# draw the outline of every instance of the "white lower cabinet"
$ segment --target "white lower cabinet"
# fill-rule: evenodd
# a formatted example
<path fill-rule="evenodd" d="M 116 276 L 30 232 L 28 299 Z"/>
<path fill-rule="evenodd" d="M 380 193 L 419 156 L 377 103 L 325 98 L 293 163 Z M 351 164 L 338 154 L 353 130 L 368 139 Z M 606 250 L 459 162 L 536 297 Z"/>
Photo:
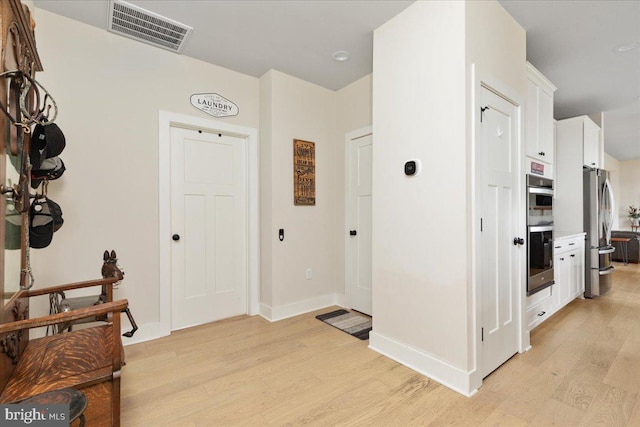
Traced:
<path fill-rule="evenodd" d="M 554 265 L 555 279 L 560 291 L 560 305 L 563 306 L 567 304 L 584 292 L 584 234 L 576 237 L 572 236 L 554 241 Z"/>
<path fill-rule="evenodd" d="M 526 322 L 529 330 L 533 329 L 557 311 L 559 303 L 559 298 L 557 298 L 557 290 L 556 285 L 553 285 L 527 297 L 527 301 Z M 556 302 L 557 299 L 558 305 Z"/>
<path fill-rule="evenodd" d="M 577 297 L 581 296 L 584 291 L 584 232 L 556 239 L 554 243 L 554 285 L 532 295 L 527 298 L 526 322 L 529 330 L 533 329 L 560 309 Z"/>

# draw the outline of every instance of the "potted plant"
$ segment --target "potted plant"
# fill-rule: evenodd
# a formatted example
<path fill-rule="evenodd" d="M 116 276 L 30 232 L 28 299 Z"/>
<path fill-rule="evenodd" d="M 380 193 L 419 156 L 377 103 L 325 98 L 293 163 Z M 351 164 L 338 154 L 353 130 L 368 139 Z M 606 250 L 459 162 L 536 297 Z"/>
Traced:
<path fill-rule="evenodd" d="M 629 206 L 629 212 L 628 216 L 631 222 L 632 227 L 638 227 L 640 224 L 640 208 L 638 207 L 633 206 Z"/>

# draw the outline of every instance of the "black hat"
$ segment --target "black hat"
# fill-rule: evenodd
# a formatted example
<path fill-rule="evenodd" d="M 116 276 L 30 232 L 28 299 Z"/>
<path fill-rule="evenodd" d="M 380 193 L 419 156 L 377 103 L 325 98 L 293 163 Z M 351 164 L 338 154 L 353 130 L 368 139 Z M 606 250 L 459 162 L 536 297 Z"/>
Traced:
<path fill-rule="evenodd" d="M 32 169 L 31 174 L 31 187 L 35 189 L 38 187 L 43 180 L 54 180 L 59 178 L 63 174 L 66 169 L 64 164 L 62 160 L 58 157 L 55 157 L 44 160 L 38 169 Z"/>
<path fill-rule="evenodd" d="M 43 124 L 37 124 L 34 128 L 31 139 L 30 154 L 30 160 L 34 169 L 40 169 L 42 162 L 46 159 L 60 155 L 65 148 L 66 142 L 64 135 L 58 126 L 54 123 L 45 123 Z"/>
<path fill-rule="evenodd" d="M 38 249 L 48 247 L 53 237 L 54 229 L 54 223 L 49 206 L 45 198 L 42 198 L 34 200 L 31 206 L 29 216 L 29 247 Z"/>
<path fill-rule="evenodd" d="M 52 242 L 53 233 L 59 229 L 63 225 L 62 211 L 59 205 L 45 196 L 36 198 L 33 202 L 31 206 L 29 215 L 30 219 L 29 236 L 29 243 L 30 247 L 38 249 L 47 247 Z"/>
<path fill-rule="evenodd" d="M 54 226 L 54 232 L 58 231 L 61 227 L 63 225 L 64 221 L 62 217 L 62 211 L 59 205 L 52 200 L 48 198 L 46 198 L 49 209 L 53 220 Z"/>

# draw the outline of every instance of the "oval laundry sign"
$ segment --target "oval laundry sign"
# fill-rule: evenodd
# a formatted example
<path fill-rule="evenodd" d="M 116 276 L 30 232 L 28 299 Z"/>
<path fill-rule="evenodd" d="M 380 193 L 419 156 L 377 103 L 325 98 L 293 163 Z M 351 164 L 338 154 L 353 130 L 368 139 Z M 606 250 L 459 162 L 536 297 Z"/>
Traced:
<path fill-rule="evenodd" d="M 205 94 L 193 94 L 190 99 L 191 104 L 198 109 L 206 113 L 215 117 L 225 117 L 238 115 L 239 111 L 238 107 L 235 103 L 216 93 L 207 93 Z"/>

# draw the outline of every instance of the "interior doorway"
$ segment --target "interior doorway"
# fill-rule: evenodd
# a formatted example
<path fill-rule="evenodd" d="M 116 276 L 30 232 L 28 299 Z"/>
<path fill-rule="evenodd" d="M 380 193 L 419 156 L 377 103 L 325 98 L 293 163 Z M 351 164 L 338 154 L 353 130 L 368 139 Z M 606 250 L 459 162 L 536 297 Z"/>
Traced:
<path fill-rule="evenodd" d="M 259 294 L 259 225 L 258 192 L 259 185 L 258 162 L 257 129 L 227 123 L 216 120 L 160 111 L 159 119 L 159 223 L 160 269 L 159 273 L 160 289 L 158 336 L 169 335 L 172 329 L 172 277 L 173 273 L 172 258 L 172 244 L 176 243 L 173 234 L 172 225 L 171 157 L 172 139 L 172 128 L 179 128 L 184 130 L 199 131 L 216 136 L 223 135 L 229 142 L 236 138 L 243 141 L 246 150 L 243 158 L 246 194 L 246 216 L 244 220 L 246 227 L 246 262 L 244 270 L 246 277 L 246 295 L 245 312 L 250 315 L 258 314 Z"/>
<path fill-rule="evenodd" d="M 346 168 L 345 172 L 346 184 L 346 225 L 347 229 L 345 235 L 345 272 L 347 299 L 350 308 L 372 316 L 372 199 L 373 195 L 372 180 L 372 165 L 373 137 L 370 126 L 347 134 L 345 138 L 346 146 Z"/>
<path fill-rule="evenodd" d="M 175 330 L 223 319 L 247 313 L 247 205 L 246 142 L 245 138 L 199 130 L 171 127 L 171 134 L 171 262 L 171 284 L 172 296 L 171 329 Z"/>
<path fill-rule="evenodd" d="M 518 300 L 521 293 L 517 290 L 520 284 L 518 267 L 522 256 L 522 247 L 514 245 L 514 238 L 518 236 L 520 211 L 519 164 L 519 107 L 483 85 L 480 95 L 480 136 L 477 161 L 480 222 L 480 249 L 478 257 L 480 271 L 480 289 L 482 306 L 481 335 L 481 375 L 485 377 L 516 353 L 519 348 L 519 330 L 521 323 Z"/>

